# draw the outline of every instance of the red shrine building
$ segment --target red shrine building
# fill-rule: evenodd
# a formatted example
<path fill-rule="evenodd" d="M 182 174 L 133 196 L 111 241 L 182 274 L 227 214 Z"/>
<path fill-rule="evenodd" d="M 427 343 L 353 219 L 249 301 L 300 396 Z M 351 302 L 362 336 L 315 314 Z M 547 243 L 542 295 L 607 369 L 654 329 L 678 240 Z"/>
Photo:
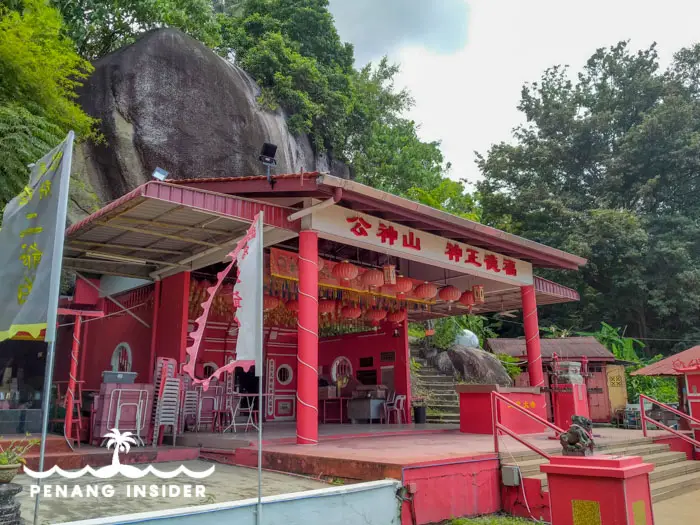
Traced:
<path fill-rule="evenodd" d="M 108 385 L 116 373 L 129 373 L 133 384 L 145 392 L 136 404 L 156 403 L 159 368 L 166 361 L 177 376 L 186 360 L 188 338 L 210 286 L 228 254 L 259 212 L 264 211 L 264 407 L 255 407 L 255 416 L 270 422 L 295 421 L 298 444 L 318 443 L 319 423 L 384 420 L 387 414 L 368 405 L 352 408 L 356 398 L 401 399 L 391 416 L 391 422 L 411 422 L 410 364 L 407 323 L 469 313 L 485 313 L 524 308 L 528 385 L 544 386 L 536 306 L 578 300 L 577 292 L 533 275 L 536 268 L 577 270 L 585 259 L 351 181 L 316 172 L 275 176 L 190 180 L 146 183 L 67 229 L 63 268 L 79 273 L 73 296 L 65 299 L 54 375 L 59 397 L 70 390 L 83 408 L 79 423 L 82 439 L 100 432 L 84 413 L 88 396 L 113 396 Z M 230 283 L 215 297 L 195 371 L 201 379 L 235 358 L 237 333 Z M 249 394 L 257 393 L 257 380 L 238 372 L 226 388 Z M 104 408 L 108 425 L 112 424 L 117 408 Z M 70 432 L 77 438 L 76 422 L 69 421 Z M 141 421 L 150 407 L 139 409 Z M 545 416 L 545 401 L 537 405 Z M 148 436 L 145 422 L 139 430 Z M 210 414 L 203 424 L 213 424 Z"/>

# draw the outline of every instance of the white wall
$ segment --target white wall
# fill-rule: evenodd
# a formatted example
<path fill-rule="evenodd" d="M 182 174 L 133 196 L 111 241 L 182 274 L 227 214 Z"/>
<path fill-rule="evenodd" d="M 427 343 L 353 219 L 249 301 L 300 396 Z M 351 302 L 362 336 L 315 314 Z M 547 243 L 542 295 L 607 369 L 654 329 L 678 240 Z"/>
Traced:
<path fill-rule="evenodd" d="M 401 484 L 394 480 L 383 480 L 309 491 L 264 497 L 261 525 L 400 525 L 400 506 L 395 494 Z M 239 525 L 256 525 L 255 513 L 258 499 L 248 499 L 238 501 L 168 510 L 69 522 L 63 525 L 171 524 L 180 525 L 220 525 L 224 523 Z"/>

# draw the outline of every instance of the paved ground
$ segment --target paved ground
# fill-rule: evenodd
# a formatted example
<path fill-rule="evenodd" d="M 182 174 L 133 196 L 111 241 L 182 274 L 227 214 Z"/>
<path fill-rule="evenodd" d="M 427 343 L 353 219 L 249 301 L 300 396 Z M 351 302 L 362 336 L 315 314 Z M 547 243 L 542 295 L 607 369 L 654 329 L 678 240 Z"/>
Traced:
<path fill-rule="evenodd" d="M 655 525 L 688 525 L 700 523 L 700 490 L 698 490 L 653 504 Z"/>
<path fill-rule="evenodd" d="M 272 452 L 341 459 L 361 459 L 365 461 L 405 465 L 417 462 L 463 457 L 480 454 L 494 453 L 493 435 L 464 434 L 455 429 L 442 432 L 385 436 L 358 437 L 330 440 L 323 440 L 315 447 L 302 447 L 292 444 L 269 444 L 263 446 L 264 452 Z M 595 428 L 594 433 L 597 445 L 603 445 L 638 440 L 643 438 L 642 431 L 611 428 Z M 558 441 L 550 438 L 553 433 L 524 435 L 522 438 L 548 452 L 560 453 L 561 449 Z M 519 452 L 530 451 L 526 446 L 507 436 L 501 436 L 501 451 Z M 660 433 L 651 431 L 648 435 L 652 436 Z"/>
<path fill-rule="evenodd" d="M 161 480 L 151 475 L 138 480 L 127 480 L 121 477 L 110 480 L 98 480 L 92 477 L 85 476 L 77 480 L 65 480 L 53 477 L 46 481 L 57 484 L 66 484 L 70 492 L 75 484 L 84 489 L 87 484 L 100 486 L 110 485 L 114 486 L 114 497 L 89 497 L 66 499 L 46 498 L 42 496 L 40 511 L 40 524 L 55 524 L 69 521 L 195 505 L 240 500 L 257 496 L 257 470 L 248 468 L 217 464 L 214 474 L 201 481 L 192 480 L 185 476 L 179 476 L 171 480 Z M 164 483 L 179 484 L 201 484 L 205 486 L 206 497 L 176 498 L 159 497 L 127 498 L 127 485 L 147 485 Z M 272 495 L 316 489 L 329 486 L 324 483 L 305 478 L 269 472 L 263 472 L 263 495 Z M 25 487 L 20 497 L 22 517 L 30 523 L 33 518 L 34 499 L 30 497 L 29 486 L 35 481 L 21 474 L 13 481 Z M 213 464 L 199 460 L 182 462 L 160 463 L 156 464 L 157 468 L 164 471 L 173 470 L 182 463 L 193 471 L 204 471 Z"/>

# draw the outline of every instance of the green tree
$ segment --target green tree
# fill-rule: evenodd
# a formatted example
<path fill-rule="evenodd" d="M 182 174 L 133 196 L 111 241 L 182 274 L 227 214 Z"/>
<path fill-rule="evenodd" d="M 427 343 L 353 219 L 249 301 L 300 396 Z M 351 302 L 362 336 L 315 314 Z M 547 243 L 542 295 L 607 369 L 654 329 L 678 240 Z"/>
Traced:
<path fill-rule="evenodd" d="M 465 190 L 463 183 L 444 178 L 439 183 L 439 184 L 431 189 L 427 189 L 419 187 L 413 187 L 408 190 L 408 197 L 418 202 L 453 214 L 468 219 L 478 222 L 481 220 L 481 208 L 476 198 Z"/>
<path fill-rule="evenodd" d="M 514 142 L 495 144 L 478 160 L 484 179 L 478 186 L 484 222 L 495 225 L 506 218 L 515 233 L 587 257 L 590 263 L 579 272 L 552 277 L 580 291 L 581 304 L 554 306 L 542 312 L 542 324 L 589 330 L 598 326 L 601 318 L 626 327 L 629 335 L 636 338 L 698 340 L 697 318 L 700 314 L 700 184 L 700 140 L 700 45 L 680 51 L 667 71 L 660 70 L 655 48 L 631 52 L 625 42 L 595 52 L 574 81 L 565 68 L 557 66 L 546 71 L 540 81 L 524 85 L 519 108 L 528 122 L 514 130 Z M 686 342 L 656 341 L 643 349 L 647 357 L 687 346 Z"/>
<path fill-rule="evenodd" d="M 21 190 L 27 180 L 28 174 L 27 166 L 60 142 L 72 128 L 81 139 L 92 136 L 93 120 L 86 115 L 75 102 L 75 89 L 91 70 L 91 65 L 76 54 L 72 43 L 65 35 L 60 13 L 42 0 L 24 0 L 0 5 L 0 209 Z"/>
<path fill-rule="evenodd" d="M 178 28 L 211 47 L 216 47 L 220 41 L 221 29 L 214 13 L 212 3 L 208 0 L 53 0 L 54 5 L 60 10 L 65 20 L 67 33 L 74 43 L 80 55 L 91 60 L 99 58 L 123 46 L 132 43 L 142 32 L 161 27 L 171 27 Z"/>

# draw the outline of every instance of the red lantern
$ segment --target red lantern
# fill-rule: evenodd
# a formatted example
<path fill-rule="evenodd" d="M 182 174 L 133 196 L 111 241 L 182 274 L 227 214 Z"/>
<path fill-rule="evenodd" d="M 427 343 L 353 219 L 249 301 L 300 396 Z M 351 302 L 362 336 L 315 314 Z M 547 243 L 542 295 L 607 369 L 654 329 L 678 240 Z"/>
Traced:
<path fill-rule="evenodd" d="M 359 272 L 358 267 L 347 261 L 343 261 L 333 267 L 332 273 L 334 277 L 341 280 L 346 282 L 352 280 L 356 278 Z"/>
<path fill-rule="evenodd" d="M 350 319 L 358 319 L 362 314 L 362 310 L 358 306 L 352 305 L 345 305 L 341 310 L 341 314 L 343 318 Z"/>
<path fill-rule="evenodd" d="M 401 309 L 396 311 L 390 312 L 387 317 L 388 321 L 393 323 L 398 324 L 406 320 L 407 315 L 405 310 Z"/>
<path fill-rule="evenodd" d="M 381 287 L 384 283 L 384 276 L 382 271 L 375 269 L 365 271 L 361 276 L 360 279 L 362 283 L 370 288 L 376 288 Z"/>
<path fill-rule="evenodd" d="M 278 307 L 281 302 L 279 298 L 265 294 L 264 296 L 263 307 L 264 311 L 269 311 L 273 310 Z"/>
<path fill-rule="evenodd" d="M 483 304 L 485 303 L 485 299 L 484 288 L 482 285 L 476 285 L 472 287 L 474 298 L 475 305 L 476 304 Z"/>
<path fill-rule="evenodd" d="M 440 289 L 438 295 L 441 300 L 450 303 L 457 301 L 460 298 L 461 294 L 460 290 L 457 287 L 449 285 L 444 287 Z"/>
<path fill-rule="evenodd" d="M 373 326 L 379 326 L 380 321 L 384 320 L 387 316 L 387 311 L 382 309 L 373 308 L 368 310 L 366 314 L 366 318 L 371 321 Z"/>
<path fill-rule="evenodd" d="M 319 301 L 318 309 L 320 314 L 324 315 L 325 314 L 333 314 L 337 307 L 336 300 L 324 299 Z"/>
<path fill-rule="evenodd" d="M 396 286 L 394 285 L 386 284 L 381 287 L 381 293 L 387 295 L 394 295 L 396 292 Z"/>
<path fill-rule="evenodd" d="M 417 287 L 414 291 L 415 296 L 420 299 L 424 299 L 428 300 L 433 298 L 438 294 L 438 289 L 436 285 L 427 281 Z"/>
<path fill-rule="evenodd" d="M 287 301 L 285 305 L 286 309 L 292 312 L 298 312 L 299 310 L 299 304 L 297 300 L 296 299 L 292 299 Z"/>
<path fill-rule="evenodd" d="M 470 308 L 475 305 L 474 294 L 471 290 L 466 290 L 461 296 L 459 300 L 459 301 L 462 305 L 467 307 Z"/>
<path fill-rule="evenodd" d="M 411 292 L 413 289 L 413 281 L 410 279 L 399 275 L 396 279 L 395 287 L 397 294 L 403 294 Z"/>

